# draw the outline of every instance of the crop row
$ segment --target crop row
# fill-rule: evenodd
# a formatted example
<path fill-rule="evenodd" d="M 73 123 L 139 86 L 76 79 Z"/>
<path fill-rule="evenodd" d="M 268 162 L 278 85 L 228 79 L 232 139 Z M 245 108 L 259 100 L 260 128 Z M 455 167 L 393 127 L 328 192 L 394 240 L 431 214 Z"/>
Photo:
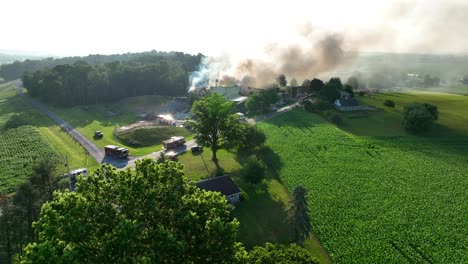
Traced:
<path fill-rule="evenodd" d="M 0 194 L 13 192 L 16 186 L 24 180 L 28 174 L 32 172 L 32 168 L 37 161 L 43 158 L 52 158 L 57 155 L 50 145 L 42 137 L 34 127 L 30 126 L 20 126 L 22 127 L 0 131 Z"/>
<path fill-rule="evenodd" d="M 309 191 L 309 200 L 313 229 L 334 263 L 405 263 L 409 262 L 460 263 L 467 262 L 468 227 L 468 171 L 466 167 L 468 148 L 463 149 L 458 146 L 468 144 L 467 138 L 404 138 L 358 138 L 345 133 L 330 124 L 324 123 L 320 117 L 297 111 L 293 111 L 261 125 L 267 135 L 267 145 L 278 155 L 280 160 L 276 167 L 283 181 L 290 190 L 297 185 L 304 185 Z"/>

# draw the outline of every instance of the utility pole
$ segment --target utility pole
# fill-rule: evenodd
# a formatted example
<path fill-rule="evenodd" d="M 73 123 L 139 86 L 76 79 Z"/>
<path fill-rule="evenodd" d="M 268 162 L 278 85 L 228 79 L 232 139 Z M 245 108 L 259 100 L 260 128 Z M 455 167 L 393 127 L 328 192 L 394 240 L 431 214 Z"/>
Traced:
<path fill-rule="evenodd" d="M 71 180 L 70 170 L 69 168 L 68 157 L 66 154 L 65 159 L 65 163 L 66 161 L 65 165 L 67 168 L 67 173 L 69 181 L 69 187 L 70 191 L 72 191 Z"/>

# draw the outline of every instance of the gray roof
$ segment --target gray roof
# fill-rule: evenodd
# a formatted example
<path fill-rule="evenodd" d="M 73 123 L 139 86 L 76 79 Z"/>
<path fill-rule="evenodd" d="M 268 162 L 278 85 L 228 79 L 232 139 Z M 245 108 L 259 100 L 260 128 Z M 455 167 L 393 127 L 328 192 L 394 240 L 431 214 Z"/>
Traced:
<path fill-rule="evenodd" d="M 345 107 L 358 106 L 359 104 L 357 100 L 353 99 L 339 99 L 339 101 L 341 105 L 341 106 Z"/>
<path fill-rule="evenodd" d="M 199 181 L 195 185 L 201 189 L 208 191 L 215 191 L 219 192 L 224 195 L 227 196 L 241 192 L 239 188 L 237 186 L 228 175 L 224 175 L 226 176 L 221 176 L 208 179 Z"/>

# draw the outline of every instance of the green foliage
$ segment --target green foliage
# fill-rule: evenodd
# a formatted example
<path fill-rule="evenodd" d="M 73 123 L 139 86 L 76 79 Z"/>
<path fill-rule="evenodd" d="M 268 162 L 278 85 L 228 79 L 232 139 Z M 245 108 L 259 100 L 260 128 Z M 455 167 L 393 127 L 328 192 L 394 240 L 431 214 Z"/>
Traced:
<path fill-rule="evenodd" d="M 307 190 L 301 185 L 294 187 L 292 194 L 292 199 L 289 204 L 288 213 L 288 224 L 293 234 L 294 239 L 296 243 L 301 244 L 305 238 L 309 238 L 312 228 L 310 219 L 308 214 L 310 213 L 307 198 Z"/>
<path fill-rule="evenodd" d="M 26 251 L 25 263 L 30 263 L 36 260 L 48 258 L 57 259 L 57 263 L 126 263 L 130 262 L 161 263 L 234 263 L 237 248 L 235 240 L 239 222 L 231 219 L 226 200 L 218 193 L 202 191 L 185 179 L 180 164 L 172 162 L 157 164 L 155 160 L 145 159 L 137 163 L 135 171 L 127 170 L 118 172 L 112 167 L 104 165 L 97 170 L 94 177 L 80 178 L 76 192 L 56 193 L 53 200 L 42 207 L 41 216 L 34 226 L 39 235 L 40 242 L 29 245 Z"/>
<path fill-rule="evenodd" d="M 59 179 L 56 172 L 57 163 L 52 159 L 44 159 L 33 165 L 33 171 L 28 176 L 26 180 L 18 186 L 14 195 L 0 200 L 0 253 L 5 252 L 10 262 L 16 254 L 23 255 L 23 246 L 28 243 L 36 241 L 37 237 L 32 228 L 33 221 L 38 220 L 40 209 L 43 203 L 52 199 L 52 193 L 59 188 Z"/>
<path fill-rule="evenodd" d="M 304 101 L 304 109 L 310 112 L 314 112 L 319 113 L 328 109 L 330 109 L 330 103 L 329 103 L 326 101 L 319 99 L 314 102 L 313 103 L 309 100 Z"/>
<path fill-rule="evenodd" d="M 421 133 L 431 131 L 435 120 L 438 118 L 438 112 L 437 107 L 433 106 L 434 105 L 426 104 L 414 103 L 405 107 L 403 113 L 403 125 L 408 132 L 415 133 Z"/>
<path fill-rule="evenodd" d="M 278 168 L 281 180 L 291 192 L 294 186 L 301 185 L 309 190 L 309 204 L 314 232 L 334 263 L 404 263 L 408 262 L 463 263 L 468 261 L 463 249 L 468 243 L 468 237 L 465 222 L 468 205 L 466 157 L 468 156 L 468 137 L 451 135 L 436 137 L 416 137 L 410 136 L 388 137 L 359 137 L 342 131 L 324 121 L 321 117 L 301 111 L 295 110 L 259 124 L 267 136 L 266 146 L 271 148 L 283 163 Z"/>
<path fill-rule="evenodd" d="M 184 62 L 170 56 L 160 56 L 156 57 L 143 57 L 130 61 L 114 61 L 110 63 L 91 65 L 84 61 L 77 61 L 72 64 L 58 65 L 52 68 L 32 72 L 27 72 L 22 75 L 23 82 L 30 95 L 41 99 L 52 104 L 62 106 L 70 106 L 117 101 L 126 97 L 145 95 L 164 95 L 168 96 L 185 95 L 188 84 L 188 72 Z"/>
<path fill-rule="evenodd" d="M 280 74 L 276 79 L 276 81 L 279 87 L 286 87 L 287 83 L 287 80 L 285 75 L 284 74 Z"/>
<path fill-rule="evenodd" d="M 276 103 L 279 99 L 277 94 L 275 90 L 274 89 L 270 89 L 268 90 L 262 91 L 249 96 L 245 104 L 247 110 L 249 114 L 255 115 L 258 114 L 263 114 L 269 112 L 270 110 L 271 105 Z"/>
<path fill-rule="evenodd" d="M 344 91 L 349 93 L 351 98 L 355 96 L 354 95 L 353 87 L 347 84 L 346 83 L 343 87 L 343 89 Z"/>
<path fill-rule="evenodd" d="M 260 129 L 257 126 L 246 123 L 241 124 L 241 135 L 238 135 L 243 139 L 241 139 L 239 147 L 242 149 L 247 149 L 252 150 L 261 146 L 265 143 L 266 139 L 265 133 Z"/>
<path fill-rule="evenodd" d="M 339 85 L 338 85 L 336 81 L 332 82 L 329 82 L 323 86 L 323 87 L 320 91 L 320 97 L 324 100 L 330 102 L 328 103 L 332 103 L 336 100 L 340 98 L 340 95 L 339 90 L 341 89 Z"/>
<path fill-rule="evenodd" d="M 57 153 L 52 148 L 47 141 L 42 138 L 37 129 L 31 126 L 21 126 L 19 127 L 5 130 L 0 132 L 0 151 L 3 155 L 0 155 L 0 194 L 4 194 L 13 192 L 16 186 L 22 182 L 33 170 L 34 163 L 43 158 L 53 159 L 57 157 Z"/>
<path fill-rule="evenodd" d="M 266 168 L 262 161 L 260 161 L 257 157 L 253 156 L 249 156 L 243 165 L 242 169 L 240 170 L 240 174 L 242 178 L 251 183 L 255 184 L 260 182 L 265 176 Z"/>
<path fill-rule="evenodd" d="M 266 243 L 265 247 L 254 247 L 252 251 L 248 255 L 248 261 L 245 263 L 260 264 L 274 264 L 278 263 L 287 264 L 295 264 L 299 263 L 304 264 L 317 264 L 319 263 L 308 251 L 303 248 L 293 244 L 286 246 L 286 245 Z"/>
<path fill-rule="evenodd" d="M 38 59 L 30 59 L 23 61 L 16 61 L 10 64 L 4 64 L 0 66 L 0 76 L 8 80 L 13 80 L 21 77 L 26 72 L 32 72 L 45 69 L 49 69 L 59 65 L 71 65 L 79 61 L 83 61 L 89 64 L 106 64 L 119 61 L 123 62 L 127 62 L 151 64 L 164 60 L 170 60 L 181 64 L 185 66 L 188 72 L 197 70 L 197 68 L 203 56 L 202 54 L 192 55 L 179 52 L 167 52 L 149 51 L 151 52 L 131 53 L 108 55 L 90 55 L 83 57 L 67 57 L 54 59 L 48 58 L 40 60 Z"/>
<path fill-rule="evenodd" d="M 388 107 L 394 108 L 395 106 L 395 102 L 392 100 L 385 100 L 383 104 Z"/>
<path fill-rule="evenodd" d="M 323 81 L 319 79 L 314 78 L 310 83 L 310 87 L 312 91 L 316 92 L 320 92 L 324 85 Z"/>
<path fill-rule="evenodd" d="M 212 160 L 216 162 L 217 158 L 216 154 L 217 150 L 224 148 L 227 149 L 236 147 L 239 143 L 239 137 L 240 127 L 237 115 L 232 113 L 233 104 L 217 93 L 213 93 L 194 103 L 190 112 L 196 116 L 196 121 L 192 122 L 189 126 L 194 130 L 196 134 L 195 138 L 199 144 L 206 146 L 211 148 L 213 155 Z"/>
<path fill-rule="evenodd" d="M 340 115 L 334 111 L 332 110 L 326 110 L 328 111 L 324 111 L 323 114 L 327 119 L 336 125 L 340 125 L 344 122 L 343 121 Z"/>
<path fill-rule="evenodd" d="M 121 140 L 127 145 L 134 147 L 144 147 L 162 144 L 162 141 L 166 140 L 172 136 L 188 136 L 192 133 L 185 128 L 170 126 L 157 126 L 155 127 L 145 127 L 134 129 L 129 130 L 122 132 L 116 133 L 117 138 Z"/>

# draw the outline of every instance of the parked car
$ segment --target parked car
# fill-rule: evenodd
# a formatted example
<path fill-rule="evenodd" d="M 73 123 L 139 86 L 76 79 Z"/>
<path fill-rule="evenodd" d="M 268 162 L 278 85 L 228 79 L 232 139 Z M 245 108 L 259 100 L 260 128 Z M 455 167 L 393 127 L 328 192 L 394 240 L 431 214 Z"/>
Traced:
<path fill-rule="evenodd" d="M 103 137 L 103 133 L 100 131 L 95 131 L 94 134 L 94 138 L 99 139 Z"/>
<path fill-rule="evenodd" d="M 201 153 L 203 151 L 203 147 L 199 145 L 195 145 L 197 146 L 193 146 L 191 149 L 192 153 Z"/>

